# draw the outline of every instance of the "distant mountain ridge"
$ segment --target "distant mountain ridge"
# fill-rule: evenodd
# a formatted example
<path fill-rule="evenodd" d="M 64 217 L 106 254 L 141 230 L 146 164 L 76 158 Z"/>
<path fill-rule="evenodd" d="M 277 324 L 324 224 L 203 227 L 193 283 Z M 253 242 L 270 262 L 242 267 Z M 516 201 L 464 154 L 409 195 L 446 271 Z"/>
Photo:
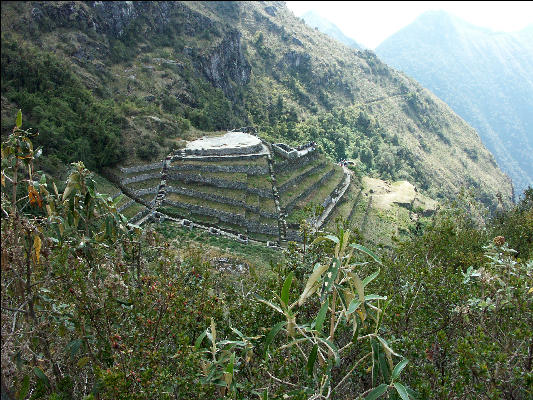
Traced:
<path fill-rule="evenodd" d="M 413 77 L 443 100 L 477 130 L 483 142 L 494 155 L 499 165 L 513 180 L 517 195 L 529 185 L 533 185 L 533 24 L 516 33 L 501 33 L 474 26 L 443 11 L 426 12 L 412 23 L 387 39 L 377 47 L 376 52 L 385 62 Z"/>
<path fill-rule="evenodd" d="M 313 11 L 309 11 L 304 14 L 300 17 L 306 22 L 306 24 L 314 28 L 316 28 L 321 32 L 326 34 L 344 44 L 354 49 L 361 50 L 362 46 L 353 39 L 347 36 L 334 24 L 330 21 Z"/>

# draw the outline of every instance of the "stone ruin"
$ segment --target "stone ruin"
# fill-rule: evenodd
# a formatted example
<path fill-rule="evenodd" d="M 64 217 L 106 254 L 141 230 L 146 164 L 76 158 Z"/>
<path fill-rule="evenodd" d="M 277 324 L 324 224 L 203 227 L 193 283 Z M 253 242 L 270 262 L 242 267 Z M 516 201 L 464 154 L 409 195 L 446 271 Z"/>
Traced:
<path fill-rule="evenodd" d="M 276 174 L 301 167 L 317 158 L 316 142 L 310 142 L 294 148 L 284 143 L 271 144 L 259 138 L 255 129 L 250 127 L 246 127 L 232 130 L 221 136 L 201 138 L 188 143 L 185 149 L 177 150 L 159 162 L 126 168 L 121 168 L 121 172 L 130 175 L 122 180 L 122 185 L 139 183 L 145 180 L 161 178 L 159 187 L 133 190 L 127 196 L 134 198 L 141 195 L 156 194 L 149 207 L 141 211 L 134 217 L 138 224 L 151 220 L 162 222 L 166 219 L 175 221 L 185 228 L 199 228 L 214 235 L 223 235 L 243 243 L 258 242 L 245 234 L 222 227 L 202 224 L 186 219 L 176 219 L 156 211 L 163 204 L 186 209 L 195 214 L 216 217 L 221 221 L 243 227 L 246 231 L 278 237 L 278 241 L 266 240 L 267 247 L 278 247 L 287 240 L 300 240 L 296 224 L 287 225 L 287 215 L 296 203 L 324 183 L 332 173 L 332 170 L 282 209 L 279 195 L 290 186 L 296 184 L 325 165 L 322 163 L 295 177 L 284 185 L 281 192 L 276 183 Z M 212 193 L 212 194 L 171 186 L 167 183 L 174 180 L 186 182 L 191 179 L 198 184 L 240 190 L 246 190 L 260 197 L 273 199 L 277 212 L 270 213 L 253 206 Z M 208 201 L 224 203 L 243 208 L 264 217 L 277 219 L 277 226 L 269 226 L 253 221 L 248 221 L 242 216 L 219 210 L 210 210 L 204 206 L 182 203 L 178 204 L 167 199 L 167 193 L 177 193 Z M 270 174 L 271 190 L 243 186 L 240 182 L 224 181 L 205 175 L 200 171 L 209 172 L 240 173 L 249 176 Z M 225 165 L 209 164 L 208 161 L 239 161 L 256 160 L 262 158 L 266 159 L 268 168 L 250 164 Z M 278 154 L 287 161 L 274 164 L 272 153 Z M 180 164 L 180 160 L 189 161 L 205 161 L 207 164 Z M 200 173 L 190 174 L 196 170 Z M 159 169 L 159 173 L 154 172 Z"/>

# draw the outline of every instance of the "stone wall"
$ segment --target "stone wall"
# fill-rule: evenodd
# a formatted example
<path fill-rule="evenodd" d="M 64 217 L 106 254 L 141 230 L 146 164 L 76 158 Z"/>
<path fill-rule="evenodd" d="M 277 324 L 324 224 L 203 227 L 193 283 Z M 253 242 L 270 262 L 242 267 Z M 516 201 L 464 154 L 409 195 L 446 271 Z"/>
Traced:
<path fill-rule="evenodd" d="M 338 195 L 345 184 L 345 180 L 343 175 L 343 178 L 338 184 L 332 191 L 324 201 L 322 205 L 325 209 L 336 197 L 337 199 Z"/>
<path fill-rule="evenodd" d="M 277 154 L 284 158 L 289 160 L 294 159 L 298 157 L 298 151 L 293 148 L 283 143 L 276 143 L 271 145 L 273 151 Z"/>
<path fill-rule="evenodd" d="M 145 208 L 139 212 L 129 220 L 129 222 L 134 224 L 138 221 L 140 220 L 147 215 L 153 211 L 149 208 Z"/>
<path fill-rule="evenodd" d="M 278 236 L 278 227 L 274 225 L 263 224 L 255 221 L 251 221 L 242 215 L 236 214 L 214 209 L 207 207 L 178 202 L 165 199 L 163 203 L 168 205 L 185 209 L 194 214 L 218 218 L 220 221 L 244 227 L 250 232 Z"/>
<path fill-rule="evenodd" d="M 237 190 L 243 190 L 263 198 L 273 198 L 271 190 L 249 187 L 246 182 L 239 182 L 210 177 L 206 177 L 199 174 L 186 174 L 174 172 L 168 174 L 168 180 L 181 181 L 187 183 L 191 182 L 200 183 L 207 185 L 221 188 L 225 188 Z"/>
<path fill-rule="evenodd" d="M 287 240 L 292 241 L 298 242 L 302 242 L 303 240 L 300 234 L 297 230 L 289 229 L 287 231 Z"/>
<path fill-rule="evenodd" d="M 220 148 L 193 149 L 183 149 L 184 155 L 191 155 L 203 157 L 204 156 L 213 156 L 236 155 L 241 155 L 257 153 L 261 152 L 263 149 L 262 143 L 257 143 L 259 144 L 248 146 L 242 147 Z"/>
<path fill-rule="evenodd" d="M 314 147 L 316 147 L 316 142 L 310 142 L 306 143 L 297 147 L 296 146 L 296 150 L 300 151 L 308 149 Z"/>
<path fill-rule="evenodd" d="M 135 204 L 135 202 L 134 200 L 130 200 L 116 210 L 120 213 L 134 204 Z"/>
<path fill-rule="evenodd" d="M 161 175 L 160 172 L 156 172 L 158 173 L 142 174 L 126 178 L 123 178 L 120 183 L 123 185 L 140 182 L 151 179 L 161 179 Z"/>
<path fill-rule="evenodd" d="M 306 155 L 296 159 L 288 160 L 278 163 L 274 164 L 274 170 L 276 174 L 279 174 L 296 168 L 300 168 L 306 165 L 310 162 L 318 157 L 318 152 L 315 150 L 307 153 Z"/>
<path fill-rule="evenodd" d="M 332 169 L 316 182 L 295 198 L 285 205 L 284 209 L 286 214 L 290 213 L 294 208 L 298 202 L 306 197 L 319 187 L 321 185 L 334 174 L 335 170 Z"/>
<path fill-rule="evenodd" d="M 254 154 L 238 155 L 216 156 L 204 156 L 200 157 L 192 156 L 184 156 L 182 151 L 178 153 L 171 156 L 171 161 L 186 160 L 194 161 L 197 160 L 204 162 L 234 161 L 239 161 L 254 160 L 259 159 L 266 156 L 266 153 Z"/>
<path fill-rule="evenodd" d="M 326 164 L 327 163 L 323 162 L 314 167 L 300 175 L 299 175 L 288 181 L 284 184 L 278 187 L 279 193 L 283 193 L 290 189 L 292 186 L 298 184 L 304 180 L 304 179 L 318 171 L 318 170 L 323 169 Z"/>
<path fill-rule="evenodd" d="M 267 165 L 204 165 L 182 164 L 178 164 L 176 165 L 171 165 L 168 169 L 172 171 L 188 171 L 211 172 L 238 173 L 245 173 L 248 175 L 265 175 L 269 173 Z"/>
<path fill-rule="evenodd" d="M 130 167 L 121 167 L 120 170 L 122 174 L 135 173 L 142 172 L 157 169 L 161 169 L 163 165 L 163 161 L 162 160 L 149 164 L 138 165 Z"/>
<path fill-rule="evenodd" d="M 246 210 L 260 215 L 266 218 L 278 219 L 277 213 L 262 211 L 260 207 L 252 206 L 243 201 L 230 198 L 211 193 L 207 193 L 190 189 L 179 187 L 167 186 L 166 193 L 175 193 L 197 198 L 204 200 L 227 204 L 238 207 L 241 207 Z"/>
<path fill-rule="evenodd" d="M 362 194 L 363 188 L 361 188 L 358 193 L 354 202 L 351 210 L 349 215 L 348 216 L 347 221 L 351 221 L 356 210 Z"/>

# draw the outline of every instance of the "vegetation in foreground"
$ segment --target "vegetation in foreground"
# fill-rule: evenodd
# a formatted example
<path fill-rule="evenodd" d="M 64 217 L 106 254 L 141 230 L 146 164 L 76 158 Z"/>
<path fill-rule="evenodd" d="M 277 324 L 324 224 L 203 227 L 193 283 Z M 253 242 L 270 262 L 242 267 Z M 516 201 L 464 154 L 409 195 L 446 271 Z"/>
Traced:
<path fill-rule="evenodd" d="M 270 271 L 259 270 L 249 273 L 220 271 L 212 263 L 218 251 L 167 235 L 131 226 L 116 210 L 116 202 L 95 191 L 92 176 L 82 163 L 74 163 L 62 193 L 45 175 L 33 170 L 34 151 L 29 130 L 23 130 L 20 112 L 13 133 L 2 145 L 2 392 L 18 399 L 209 398 L 341 398 L 524 399 L 532 397 L 533 321 L 532 308 L 533 190 L 529 189 L 520 203 L 483 226 L 465 199 L 442 210 L 421 233 L 379 257 L 340 227 L 336 235 L 307 234 L 306 247 L 290 246 L 279 261 L 272 261 Z"/>

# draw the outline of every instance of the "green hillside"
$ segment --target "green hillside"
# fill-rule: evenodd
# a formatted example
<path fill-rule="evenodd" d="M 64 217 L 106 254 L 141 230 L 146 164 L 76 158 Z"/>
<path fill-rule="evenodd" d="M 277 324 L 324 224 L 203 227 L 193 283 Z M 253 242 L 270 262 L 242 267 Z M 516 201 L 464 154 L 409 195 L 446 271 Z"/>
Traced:
<path fill-rule="evenodd" d="M 63 163 L 81 159 L 94 168 L 157 160 L 205 132 L 254 125 L 264 138 L 272 142 L 282 141 L 295 145 L 314 140 L 330 159 L 355 158 L 362 173 L 391 180 L 408 180 L 435 199 L 452 198 L 463 187 L 474 187 L 478 198 L 495 208 L 496 196 L 500 191 L 506 204 L 511 200 L 511 185 L 472 129 L 442 102 L 411 79 L 383 64 L 373 53 L 351 50 L 306 25 L 279 2 L 218 2 L 126 3 L 7 2 L 2 8 L 2 115 L 20 107 L 40 133 L 36 143 L 44 145 L 43 169 L 54 171 Z M 3 123 L 3 134 L 10 129 L 10 123 Z"/>
<path fill-rule="evenodd" d="M 529 27 L 519 32 L 509 33 L 494 32 L 471 25 L 444 12 L 428 12 L 409 25 L 387 39 L 376 48 L 376 53 L 388 64 L 401 70 L 418 81 L 434 93 L 477 130 L 484 144 L 494 155 L 499 166 L 512 178 L 517 194 L 521 193 L 528 185 L 533 185 L 533 75 L 533 28 Z"/>

